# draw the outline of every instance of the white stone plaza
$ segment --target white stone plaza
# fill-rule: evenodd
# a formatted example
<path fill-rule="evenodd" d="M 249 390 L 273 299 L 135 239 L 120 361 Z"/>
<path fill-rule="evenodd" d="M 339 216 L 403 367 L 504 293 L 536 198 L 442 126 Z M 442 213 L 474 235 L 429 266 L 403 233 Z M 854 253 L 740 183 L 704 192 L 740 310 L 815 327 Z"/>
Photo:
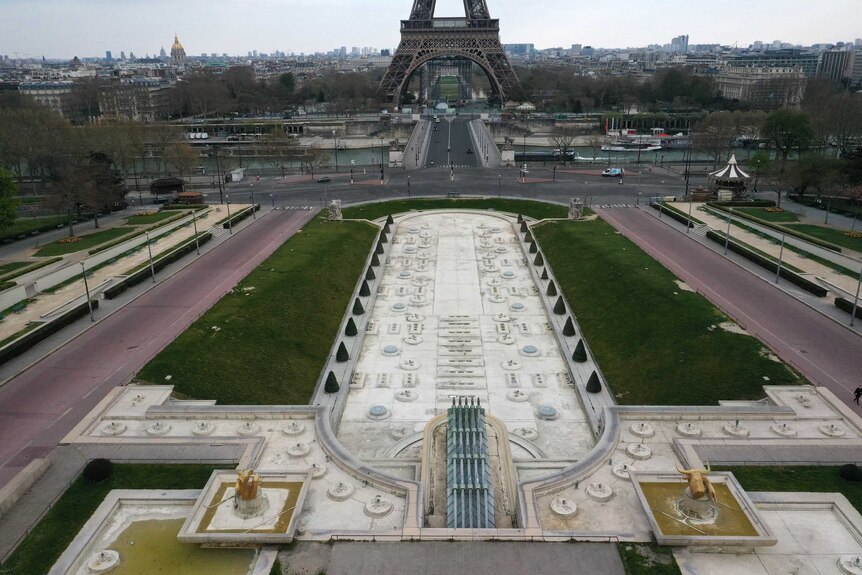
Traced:
<path fill-rule="evenodd" d="M 476 540 L 652 542 L 661 536 L 655 525 L 672 512 L 647 503 L 639 494 L 655 481 L 673 481 L 682 501 L 687 486 L 679 471 L 739 463 L 769 465 L 815 463 L 814 453 L 838 463 L 844 449 L 862 444 L 862 420 L 824 388 L 766 386 L 764 401 L 729 401 L 701 407 L 617 406 L 588 347 L 590 333 L 583 334 L 537 244 L 531 241 L 532 220 L 521 223 L 514 215 L 484 211 L 449 210 L 395 215 L 393 223 L 378 222 L 381 232 L 355 290 L 310 406 L 217 406 L 213 402 L 172 400 L 170 386 L 128 386 L 115 389 L 63 442 L 87 444 L 235 445 L 243 449 L 238 468 L 256 470 L 269 501 L 254 518 L 239 517 L 225 505 L 207 519 L 217 530 L 236 530 L 230 541 L 254 546 L 294 540 Z M 714 533 L 690 517 L 669 519 L 684 525 L 676 556 L 684 574 L 862 573 L 853 563 L 862 552 L 862 518 L 842 495 L 817 493 L 743 493 L 733 482 L 721 505 L 737 510 L 751 529 L 750 540 L 732 529 Z M 453 401 L 485 410 L 491 485 L 497 508 L 497 526 L 471 529 L 447 528 L 445 438 L 442 434 Z M 79 536 L 51 573 L 86 573 L 83 560 L 109 548 L 106 527 L 127 511 L 114 505 Z M 217 492 L 215 474 L 204 494 L 180 493 L 173 504 L 169 492 L 153 498 L 149 512 L 202 518 Z M 183 533 L 193 540 L 215 545 L 227 543 L 186 521 Z M 254 569 L 264 572 L 274 553 L 257 553 Z M 341 386 L 328 394 L 323 386 L 330 373 Z M 586 359 L 576 359 L 578 344 L 586 345 Z M 590 378 L 598 378 L 599 388 L 586 389 Z M 236 476 L 220 470 L 225 485 Z M 335 353 L 343 345 L 349 358 Z"/>

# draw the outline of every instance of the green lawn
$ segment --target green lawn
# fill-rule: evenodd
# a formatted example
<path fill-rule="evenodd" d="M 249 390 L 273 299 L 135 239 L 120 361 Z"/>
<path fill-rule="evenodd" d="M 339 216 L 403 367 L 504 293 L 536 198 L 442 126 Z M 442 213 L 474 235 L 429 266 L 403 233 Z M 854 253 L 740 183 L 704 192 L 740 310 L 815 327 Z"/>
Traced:
<path fill-rule="evenodd" d="M 555 222 L 536 227 L 535 234 L 585 333 L 586 338 L 620 403 L 632 405 L 715 405 L 720 399 L 749 399 L 763 397 L 761 385 L 805 383 L 783 364 L 769 360 L 761 343 L 756 338 L 710 327 L 727 320 L 712 304 L 700 295 L 680 289 L 674 282 L 676 277 L 602 220 L 588 222 Z"/>
<path fill-rule="evenodd" d="M 565 218 L 568 213 L 568 208 L 560 205 L 527 200 L 487 198 L 489 199 L 424 199 L 402 200 L 368 204 L 345 208 L 342 215 L 346 218 L 372 220 L 389 215 L 414 210 L 443 209 L 493 209 L 498 211 L 514 213 L 537 219 L 554 218 Z"/>
<path fill-rule="evenodd" d="M 841 247 L 846 248 L 862 253 L 862 238 L 853 238 L 847 235 L 845 230 L 809 224 L 792 224 L 786 226 L 789 228 L 816 238 L 832 243 Z"/>
<path fill-rule="evenodd" d="M 67 490 L 0 569 L 0 573 L 11 575 L 31 575 L 47 573 L 84 524 L 112 489 L 199 489 L 204 487 L 214 467 L 205 465 L 139 465 L 122 464 L 115 465 L 112 477 L 98 484 L 90 484 L 79 477 Z"/>
<path fill-rule="evenodd" d="M 330 223 L 319 217 L 307 224 L 302 231 L 291 238 L 226 296 L 147 365 L 137 376 L 145 382 L 162 383 L 168 374 L 176 391 L 186 396 L 217 400 L 219 404 L 307 404 L 327 357 L 354 288 L 361 273 L 376 233 L 375 227 L 359 222 Z"/>
<path fill-rule="evenodd" d="M 753 217 L 766 221 L 779 223 L 798 222 L 798 216 L 792 212 L 787 211 L 777 212 L 771 212 L 764 208 L 746 208 L 734 208 L 734 212 L 740 212 Z"/>
<path fill-rule="evenodd" d="M 626 575 L 679 575 L 680 571 L 672 554 L 672 548 L 660 546 L 655 544 L 643 544 L 624 542 L 617 545 Z"/>
<path fill-rule="evenodd" d="M 20 235 L 44 228 L 54 228 L 61 225 L 67 225 L 69 219 L 64 215 L 58 216 L 32 217 L 25 216 L 17 218 L 10 227 L 4 230 L 0 236 L 0 240 L 10 238 L 16 238 Z"/>
<path fill-rule="evenodd" d="M 862 484 L 848 481 L 838 475 L 838 466 L 724 466 L 711 468 L 718 471 L 731 471 L 746 491 L 833 492 L 842 493 L 858 511 L 862 512 Z"/>
<path fill-rule="evenodd" d="M 130 216 L 127 220 L 127 224 L 136 226 L 153 224 L 169 218 L 178 217 L 178 211 L 162 211 L 146 215 L 136 215 Z"/>
<path fill-rule="evenodd" d="M 56 256 L 86 250 L 128 234 L 134 232 L 137 228 L 133 226 L 124 226 L 122 227 L 108 228 L 96 232 L 81 236 L 82 239 L 73 243 L 63 243 L 55 242 L 45 245 L 34 256 L 39 257 Z"/>

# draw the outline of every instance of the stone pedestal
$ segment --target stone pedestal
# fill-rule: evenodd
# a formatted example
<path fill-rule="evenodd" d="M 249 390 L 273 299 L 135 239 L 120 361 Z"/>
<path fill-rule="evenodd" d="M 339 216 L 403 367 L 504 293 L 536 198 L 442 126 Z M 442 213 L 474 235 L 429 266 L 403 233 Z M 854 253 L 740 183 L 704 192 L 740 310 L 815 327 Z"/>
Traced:
<path fill-rule="evenodd" d="M 329 214 L 328 215 L 328 221 L 340 221 L 343 219 L 342 214 L 341 204 L 341 200 L 332 200 L 328 207 Z"/>
<path fill-rule="evenodd" d="M 568 216 L 568 220 L 579 220 L 583 219 L 583 201 L 579 198 L 572 198 L 570 202 Z"/>

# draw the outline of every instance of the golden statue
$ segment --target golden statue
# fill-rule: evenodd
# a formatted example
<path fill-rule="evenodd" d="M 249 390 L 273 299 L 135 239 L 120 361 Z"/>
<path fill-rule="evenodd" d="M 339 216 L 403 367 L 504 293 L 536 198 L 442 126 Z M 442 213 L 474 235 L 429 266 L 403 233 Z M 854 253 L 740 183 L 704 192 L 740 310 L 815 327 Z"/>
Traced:
<path fill-rule="evenodd" d="M 249 469 L 239 471 L 236 482 L 236 494 L 239 499 L 244 500 L 253 500 L 257 498 L 259 489 L 260 479 L 259 475 L 253 473 L 253 469 Z"/>
<path fill-rule="evenodd" d="M 692 498 L 696 500 L 700 499 L 707 495 L 711 501 L 716 501 L 716 494 L 714 488 L 706 475 L 711 471 L 708 464 L 706 469 L 693 469 L 685 470 L 677 467 L 677 470 L 687 479 L 689 491 Z"/>

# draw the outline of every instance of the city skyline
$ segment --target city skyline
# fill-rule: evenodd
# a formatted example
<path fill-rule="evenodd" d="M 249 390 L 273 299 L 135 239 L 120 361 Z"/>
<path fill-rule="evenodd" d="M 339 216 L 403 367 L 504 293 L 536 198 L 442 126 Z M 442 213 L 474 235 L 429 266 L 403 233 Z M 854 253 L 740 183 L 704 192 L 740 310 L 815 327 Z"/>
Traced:
<path fill-rule="evenodd" d="M 0 53 L 13 58 L 46 58 L 101 57 L 107 52 L 157 55 L 162 47 L 169 48 L 176 32 L 190 56 L 215 53 L 245 56 L 248 51 L 302 53 L 328 52 L 337 46 L 373 46 L 393 49 L 399 41 L 398 21 L 408 17 L 412 0 L 367 0 L 359 4 L 325 0 L 193 0 L 181 3 L 169 0 L 155 0 L 145 5 L 124 0 L 4 0 L 4 20 L 8 26 L 0 40 Z M 674 36 L 689 34 L 691 44 L 714 44 L 746 46 L 758 40 L 768 44 L 775 40 L 803 45 L 852 41 L 862 34 L 862 19 L 853 0 L 838 0 L 817 4 L 802 0 L 760 0 L 755 8 L 742 0 L 729 0 L 721 5 L 705 4 L 695 11 L 684 0 L 657 0 L 648 6 L 628 0 L 616 0 L 593 6 L 577 6 L 544 0 L 535 0 L 525 12 L 524 3 L 513 0 L 488 0 L 491 16 L 500 19 L 502 43 L 533 43 L 539 49 L 579 44 L 605 48 L 621 48 L 668 44 Z M 463 16 L 462 0 L 438 0 L 436 16 Z"/>

